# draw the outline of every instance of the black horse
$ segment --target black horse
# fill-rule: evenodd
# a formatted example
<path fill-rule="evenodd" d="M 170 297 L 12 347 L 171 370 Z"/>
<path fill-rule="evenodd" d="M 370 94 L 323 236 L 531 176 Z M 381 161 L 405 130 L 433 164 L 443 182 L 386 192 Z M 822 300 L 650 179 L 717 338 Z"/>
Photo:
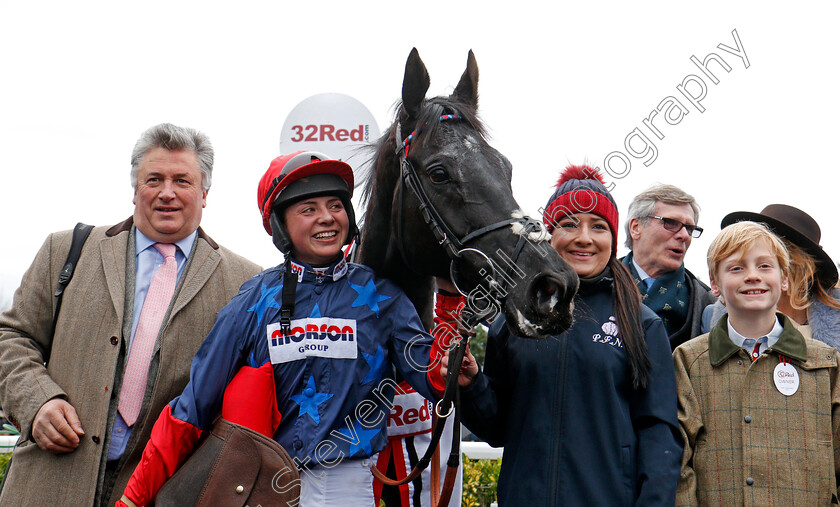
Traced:
<path fill-rule="evenodd" d="M 451 278 L 462 292 L 469 293 L 470 307 L 481 311 L 486 321 L 502 311 L 512 332 L 536 339 L 564 331 L 571 325 L 570 304 L 579 284 L 576 274 L 549 245 L 549 236 L 540 222 L 525 217 L 511 193 L 511 162 L 486 142 L 483 126 L 477 116 L 478 69 L 472 50 L 468 56 L 467 67 L 453 93 L 447 97 L 424 98 L 430 83 L 428 71 L 414 48 L 407 59 L 400 106 L 394 123 L 376 143 L 372 169 L 363 194 L 368 203 L 358 260 L 399 285 L 411 299 L 427 327 L 431 329 L 433 277 Z"/>

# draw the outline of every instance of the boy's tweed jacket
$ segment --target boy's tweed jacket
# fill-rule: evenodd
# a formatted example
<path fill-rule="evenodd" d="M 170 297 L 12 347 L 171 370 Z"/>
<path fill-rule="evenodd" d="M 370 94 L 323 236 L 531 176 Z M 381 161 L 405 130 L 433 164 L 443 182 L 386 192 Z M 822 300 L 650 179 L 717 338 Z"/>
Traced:
<path fill-rule="evenodd" d="M 679 418 L 686 443 L 682 463 L 682 470 L 676 505 L 740 506 L 798 505 L 807 506 L 823 506 L 837 503 L 837 482 L 840 459 L 840 378 L 838 374 L 838 351 L 824 343 L 803 337 L 788 318 L 778 313 L 784 329 L 777 343 L 752 363 L 747 352 L 729 340 L 727 324 L 728 316 L 721 318 L 709 334 L 702 335 L 678 347 L 674 353 L 679 401 Z M 773 376 L 782 354 L 798 372 L 800 383 L 798 390 L 791 396 L 784 396 L 776 389 Z"/>
<path fill-rule="evenodd" d="M 131 329 L 134 288 L 134 255 L 126 255 L 133 246 L 132 218 L 113 227 L 95 227 L 85 244 L 73 278 L 64 295 L 56 330 L 52 336 L 55 285 L 70 248 L 72 230 L 49 235 L 16 291 L 13 307 L 0 316 L 0 403 L 9 417 L 15 420 L 23 436 L 14 453 L 12 465 L 0 499 L 1 506 L 59 505 L 70 506 L 114 505 L 139 459 L 154 422 L 166 403 L 179 394 L 187 382 L 192 358 L 214 323 L 217 313 L 237 292 L 243 282 L 260 271 L 259 267 L 215 243 L 200 229 L 178 285 L 170 311 L 166 317 L 150 367 L 149 382 L 140 414 L 115 475 L 114 495 L 110 499 L 103 495 L 105 460 L 116 410 L 114 392 L 119 392 L 123 360 Z M 85 432 L 77 449 L 70 453 L 57 455 L 41 450 L 31 438 L 31 424 L 40 406 L 59 395 L 74 405 Z M 95 503 L 95 491 L 102 497 Z"/>

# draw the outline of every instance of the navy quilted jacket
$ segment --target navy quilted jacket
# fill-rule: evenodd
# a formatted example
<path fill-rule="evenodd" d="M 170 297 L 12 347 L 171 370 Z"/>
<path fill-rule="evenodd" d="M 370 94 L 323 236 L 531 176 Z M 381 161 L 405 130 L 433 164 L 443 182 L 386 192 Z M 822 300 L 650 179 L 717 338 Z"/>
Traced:
<path fill-rule="evenodd" d="M 490 328 L 484 371 L 462 395 L 464 425 L 493 446 L 505 446 L 497 497 L 501 506 L 575 506 L 674 505 L 683 445 L 677 417 L 677 397 L 670 345 L 660 318 L 643 305 L 642 318 L 652 367 L 647 389 L 634 390 L 625 352 L 615 321 L 611 299 L 612 277 L 603 275 L 597 279 L 581 280 L 581 288 L 575 300 L 575 324 L 566 332 L 540 341 L 510 335 L 501 317 Z"/>

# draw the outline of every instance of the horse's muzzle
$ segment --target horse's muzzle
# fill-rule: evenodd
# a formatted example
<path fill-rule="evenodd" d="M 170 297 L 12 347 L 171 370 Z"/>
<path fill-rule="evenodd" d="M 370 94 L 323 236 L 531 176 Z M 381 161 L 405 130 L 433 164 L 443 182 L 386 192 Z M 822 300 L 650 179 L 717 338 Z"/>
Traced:
<path fill-rule="evenodd" d="M 572 301 L 578 288 L 579 279 L 571 268 L 556 272 L 542 272 L 526 282 L 519 285 L 510 292 L 503 307 L 507 323 L 511 331 L 518 335 L 529 338 L 540 339 L 562 333 L 572 325 Z"/>

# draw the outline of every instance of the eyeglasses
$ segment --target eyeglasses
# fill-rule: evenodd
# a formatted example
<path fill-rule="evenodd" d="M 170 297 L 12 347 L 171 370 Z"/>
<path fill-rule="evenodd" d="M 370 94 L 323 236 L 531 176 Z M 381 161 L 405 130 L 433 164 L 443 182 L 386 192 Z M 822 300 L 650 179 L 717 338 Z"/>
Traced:
<path fill-rule="evenodd" d="M 685 228 L 688 234 L 693 238 L 699 238 L 703 232 L 703 228 L 694 225 L 686 224 L 674 219 L 657 216 L 647 216 L 647 218 L 653 218 L 662 221 L 664 228 L 668 231 L 675 233 L 680 232 L 682 228 Z"/>

